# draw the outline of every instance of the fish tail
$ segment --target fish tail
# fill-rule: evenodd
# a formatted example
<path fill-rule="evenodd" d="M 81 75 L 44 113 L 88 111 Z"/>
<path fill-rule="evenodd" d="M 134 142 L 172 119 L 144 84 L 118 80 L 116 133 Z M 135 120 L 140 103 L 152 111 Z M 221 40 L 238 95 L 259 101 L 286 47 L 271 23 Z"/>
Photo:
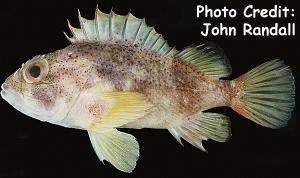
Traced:
<path fill-rule="evenodd" d="M 280 60 L 273 60 L 264 63 L 258 66 L 234 80 L 230 83 L 235 94 L 232 99 L 231 107 L 237 112 L 247 118 L 255 122 L 260 125 L 271 128 L 280 128 L 286 126 L 289 119 L 290 119 L 295 103 L 294 94 L 295 96 L 295 91 L 294 78 L 291 71 L 289 67 Z"/>

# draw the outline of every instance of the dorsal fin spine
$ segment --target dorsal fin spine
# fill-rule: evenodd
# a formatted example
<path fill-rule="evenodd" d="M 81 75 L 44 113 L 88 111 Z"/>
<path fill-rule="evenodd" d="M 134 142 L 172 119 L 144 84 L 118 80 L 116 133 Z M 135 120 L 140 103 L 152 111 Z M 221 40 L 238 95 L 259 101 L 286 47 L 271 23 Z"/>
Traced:
<path fill-rule="evenodd" d="M 97 35 L 96 34 L 97 41 L 100 41 L 100 34 L 98 26 L 98 14 L 97 16 L 98 10 L 98 4 L 95 11 L 95 17 L 94 18 L 95 24 L 95 28 Z"/>
<path fill-rule="evenodd" d="M 66 37 L 68 41 L 72 42 L 72 39 L 65 33 L 67 32 L 63 32 L 64 36 Z M 68 19 L 67 18 L 67 22 L 69 29 L 70 27 L 70 23 Z"/>
<path fill-rule="evenodd" d="M 89 39 L 89 38 L 86 31 L 84 24 L 83 20 L 84 22 L 84 20 L 81 15 L 79 8 L 78 10 L 78 16 L 81 28 L 82 31 L 84 36 L 85 36 L 85 38 Z"/>
<path fill-rule="evenodd" d="M 142 47 L 143 48 L 145 47 L 140 44 L 145 40 L 145 38 L 149 32 L 149 30 L 151 35 L 151 33 L 152 27 L 148 27 L 146 24 L 145 19 L 143 19 L 143 22 L 140 27 L 138 32 L 137 37 L 135 40 L 134 44 L 136 44 Z M 145 42 L 146 44 L 146 41 Z"/>
<path fill-rule="evenodd" d="M 128 17 L 130 13 L 126 15 L 126 18 L 123 26 L 122 33 L 122 40 L 126 39 L 125 38 L 126 27 L 127 25 Z"/>
<path fill-rule="evenodd" d="M 74 28 L 68 21 L 68 25 L 73 35 L 72 37 L 69 37 L 65 34 L 68 40 L 73 43 L 80 42 L 98 42 L 109 43 L 122 42 L 133 45 L 144 50 L 155 52 L 161 55 L 172 56 L 178 52 L 175 48 L 171 48 L 164 39 L 161 34 L 157 33 L 154 27 L 149 27 L 146 23 L 144 18 L 142 19 L 137 18 L 130 13 L 126 15 L 119 15 L 115 13 L 111 10 L 109 14 L 104 13 L 100 11 L 97 6 L 95 14 L 95 18 L 93 20 L 89 20 L 82 17 L 80 12 L 78 9 L 78 15 L 80 24 L 80 28 Z"/>
<path fill-rule="evenodd" d="M 148 38 L 151 32 L 154 28 L 152 26 L 150 31 L 149 29 L 149 33 L 148 31 L 144 39 L 141 44 L 142 47 L 144 47 L 144 45 Z"/>
<path fill-rule="evenodd" d="M 112 27 L 111 22 L 112 24 L 112 18 L 114 13 L 112 13 L 112 9 L 109 14 L 109 39 L 112 39 Z"/>
<path fill-rule="evenodd" d="M 145 42 L 144 46 L 146 46 L 148 50 L 151 50 L 154 44 L 158 39 L 159 38 L 159 34 L 156 32 L 154 27 L 153 26 L 150 32 L 150 38 L 149 36 Z"/>
<path fill-rule="evenodd" d="M 172 56 L 177 53 L 177 51 L 174 46 L 173 49 L 172 47 L 168 53 L 166 53 L 166 56 Z"/>
<path fill-rule="evenodd" d="M 165 44 L 166 44 L 166 40 L 164 40 L 163 43 L 159 44 L 161 45 L 159 46 L 155 49 L 155 51 L 160 52 L 160 51 Z M 161 35 L 158 40 L 159 40 L 163 37 Z M 155 43 L 153 47 L 152 46 L 152 50 L 154 46 L 155 48 L 155 45 L 158 43 Z"/>
<path fill-rule="evenodd" d="M 152 44 L 150 47 L 151 51 L 158 40 L 161 36 L 160 34 Z M 154 31 L 155 31 L 155 30 L 154 29 Z"/>
<path fill-rule="evenodd" d="M 168 55 L 166 54 L 172 50 L 171 46 L 170 48 L 169 45 L 167 43 L 167 41 L 165 41 L 165 42 L 162 46 L 160 50 L 160 53 L 164 55 Z"/>
<path fill-rule="evenodd" d="M 67 20 L 68 22 L 68 26 L 73 36 L 72 38 L 69 38 L 72 43 L 76 41 L 77 38 L 78 40 L 78 37 L 75 32 L 77 29 L 78 31 L 78 29 L 72 26 L 69 20 Z M 74 38 L 76 39 L 73 39 Z"/>
<path fill-rule="evenodd" d="M 143 19 L 144 20 L 140 20 L 140 23 L 138 29 L 137 29 L 135 34 L 134 37 L 133 43 L 135 43 L 137 36 L 141 27 L 145 20 Z"/>

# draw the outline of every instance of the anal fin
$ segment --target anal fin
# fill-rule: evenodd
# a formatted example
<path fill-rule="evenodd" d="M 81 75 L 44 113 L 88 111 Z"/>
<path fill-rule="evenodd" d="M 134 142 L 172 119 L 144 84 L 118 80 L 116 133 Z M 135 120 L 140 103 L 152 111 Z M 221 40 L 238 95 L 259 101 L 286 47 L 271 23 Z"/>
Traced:
<path fill-rule="evenodd" d="M 106 160 L 119 170 L 128 173 L 132 172 L 136 165 L 139 155 L 139 146 L 137 141 L 134 136 L 119 131 L 115 129 L 111 129 L 111 130 L 104 132 L 99 133 L 89 130 L 88 133 L 93 147 L 98 157 L 102 162 Z"/>
<path fill-rule="evenodd" d="M 214 113 L 202 112 L 192 117 L 180 124 L 172 127 L 168 129 L 170 132 L 181 145 L 181 138 L 182 138 L 194 146 L 204 151 L 206 151 L 202 144 L 202 140 L 212 139 L 213 140 L 220 142 L 224 142 L 228 140 L 231 135 L 230 121 L 228 117 L 220 114 Z"/>

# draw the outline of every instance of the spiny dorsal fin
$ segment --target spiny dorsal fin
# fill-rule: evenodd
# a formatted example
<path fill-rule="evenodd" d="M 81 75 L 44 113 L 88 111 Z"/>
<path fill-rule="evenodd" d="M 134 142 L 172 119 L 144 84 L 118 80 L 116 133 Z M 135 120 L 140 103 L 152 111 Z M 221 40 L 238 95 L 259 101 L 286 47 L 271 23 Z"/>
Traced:
<path fill-rule="evenodd" d="M 79 14 L 80 28 L 74 28 L 68 21 L 69 28 L 73 35 L 73 37 L 69 37 L 65 34 L 68 40 L 72 43 L 87 41 L 96 42 L 113 42 L 122 41 L 122 42 L 138 46 L 143 49 L 151 51 L 159 53 L 157 54 L 172 56 L 177 52 L 175 48 L 170 47 L 165 39 L 160 34 L 155 31 L 154 27 L 149 27 L 146 23 L 144 19 L 137 18 L 130 13 L 126 15 L 120 15 L 116 14 L 112 11 L 108 14 L 101 12 L 97 7 L 94 20 L 88 20 L 80 16 L 80 11 Z"/>
<path fill-rule="evenodd" d="M 227 58 L 222 49 L 215 44 L 211 42 L 196 46 L 191 46 L 187 47 L 181 51 L 176 54 L 177 55 L 183 60 L 187 61 L 197 66 L 199 71 L 203 72 L 205 75 L 213 77 L 218 79 L 222 77 L 226 77 L 230 75 L 231 73 L 231 67 L 229 62 Z"/>

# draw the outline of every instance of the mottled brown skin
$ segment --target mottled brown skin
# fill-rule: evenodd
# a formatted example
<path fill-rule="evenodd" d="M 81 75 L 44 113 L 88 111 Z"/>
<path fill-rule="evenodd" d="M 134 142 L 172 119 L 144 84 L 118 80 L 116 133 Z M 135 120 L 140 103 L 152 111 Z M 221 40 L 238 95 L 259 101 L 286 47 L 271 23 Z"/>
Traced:
<path fill-rule="evenodd" d="M 50 55 L 55 59 L 64 60 L 69 63 L 73 61 L 82 63 L 82 65 L 86 64 L 87 68 L 83 69 L 77 65 L 73 67 L 63 68 L 55 75 L 72 75 L 76 80 L 76 84 L 81 90 L 86 90 L 96 85 L 101 85 L 101 83 L 94 83 L 92 74 L 98 74 L 95 76 L 108 81 L 113 85 L 114 91 L 129 91 L 138 92 L 144 94 L 149 102 L 150 102 L 156 107 L 155 112 L 166 110 L 175 114 L 179 113 L 186 117 L 207 109 L 218 106 L 230 105 L 234 92 L 229 81 L 219 80 L 206 76 L 193 65 L 181 59 L 177 56 L 172 57 L 168 57 L 144 50 L 132 45 L 128 45 L 123 43 L 87 43 L 84 42 L 80 43 L 75 43 L 62 50 L 57 51 Z M 166 98 L 168 102 L 167 106 L 161 101 Z M 86 78 L 86 80 L 80 80 L 79 77 Z"/>
<path fill-rule="evenodd" d="M 164 128 L 173 121 L 171 119 L 184 119 L 210 108 L 221 106 L 231 106 L 233 101 L 238 101 L 239 97 L 238 94 L 243 86 L 232 81 L 221 80 L 207 76 L 192 64 L 182 59 L 178 56 L 166 56 L 142 49 L 140 47 L 122 42 L 101 43 L 97 42 L 78 42 L 72 44 L 65 48 L 46 55 L 49 65 L 49 72 L 46 77 L 40 82 L 29 84 L 23 81 L 22 76 L 22 70 L 28 70 L 23 68 L 16 72 L 17 78 L 9 77 L 6 83 L 16 90 L 23 91 L 19 93 L 26 93 L 35 100 L 40 101 L 45 110 L 50 110 L 61 102 L 65 103 L 66 110 L 69 112 L 77 101 L 81 93 L 95 87 L 104 85 L 103 81 L 107 81 L 105 84 L 112 86 L 111 90 L 116 91 L 129 91 L 142 93 L 146 97 L 147 101 L 153 105 L 152 112 L 140 120 L 140 127 L 150 127 L 147 123 L 154 118 L 157 125 L 152 127 Z M 87 106 L 87 110 L 90 114 L 92 118 L 100 117 L 106 105 L 91 103 Z M 131 127 L 130 123 L 129 125 L 124 127 Z"/>

